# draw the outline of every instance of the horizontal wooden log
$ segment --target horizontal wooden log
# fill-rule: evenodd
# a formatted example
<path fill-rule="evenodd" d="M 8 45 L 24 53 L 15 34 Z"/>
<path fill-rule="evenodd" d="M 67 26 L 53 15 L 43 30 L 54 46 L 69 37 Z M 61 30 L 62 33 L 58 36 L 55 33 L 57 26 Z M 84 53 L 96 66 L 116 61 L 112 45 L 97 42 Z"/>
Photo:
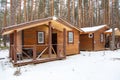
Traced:
<path fill-rule="evenodd" d="M 52 58 L 40 60 L 32 60 L 28 62 L 23 62 L 17 63 L 11 62 L 15 65 L 13 66 L 21 66 L 29 64 L 35 64 L 47 62 L 52 61 L 58 60 L 65 59 L 65 57 L 58 57 L 60 58 L 56 57 L 58 58 Z"/>

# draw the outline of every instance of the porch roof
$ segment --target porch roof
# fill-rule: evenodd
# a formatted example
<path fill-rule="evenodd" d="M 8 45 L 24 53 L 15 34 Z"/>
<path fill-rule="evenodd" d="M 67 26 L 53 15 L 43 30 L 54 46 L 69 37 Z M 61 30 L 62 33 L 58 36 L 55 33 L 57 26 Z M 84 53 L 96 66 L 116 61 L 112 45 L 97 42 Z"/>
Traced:
<path fill-rule="evenodd" d="M 110 29 L 109 28 L 107 25 L 100 25 L 98 26 L 89 27 L 81 28 L 82 31 L 84 31 L 80 34 L 89 33 L 93 33 L 104 28 Z"/>
<path fill-rule="evenodd" d="M 57 29 L 58 30 L 63 31 L 63 27 L 64 28 L 68 30 L 72 30 L 72 28 L 73 28 L 79 31 L 81 31 L 83 30 L 79 29 L 76 27 L 72 25 L 64 20 L 60 18 L 52 17 L 47 17 L 49 18 L 45 18 L 36 20 L 23 23 L 10 26 L 6 27 L 5 26 L 2 30 L 2 35 L 4 35 L 12 33 L 14 33 L 12 32 L 16 30 L 18 32 L 22 30 L 28 29 L 34 27 L 41 26 L 39 25 L 47 24 L 47 26 L 49 22 L 53 23 L 51 25 L 53 29 Z"/>
<path fill-rule="evenodd" d="M 120 36 L 120 30 L 117 28 L 115 28 L 115 36 Z M 105 31 L 105 34 L 112 34 L 112 29 L 108 29 L 110 30 Z"/>

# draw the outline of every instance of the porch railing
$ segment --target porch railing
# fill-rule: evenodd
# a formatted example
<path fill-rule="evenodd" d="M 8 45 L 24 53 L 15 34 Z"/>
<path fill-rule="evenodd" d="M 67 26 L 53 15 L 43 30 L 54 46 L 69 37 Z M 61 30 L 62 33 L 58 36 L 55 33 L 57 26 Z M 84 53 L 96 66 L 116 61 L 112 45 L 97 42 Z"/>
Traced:
<path fill-rule="evenodd" d="M 52 44 L 51 47 L 52 45 L 51 50 L 51 55 L 49 52 L 49 45 L 47 44 L 43 45 L 21 45 L 14 47 L 16 46 L 12 45 L 10 47 L 10 55 L 12 59 L 13 62 L 27 62 L 37 60 L 42 60 L 56 58 L 61 58 L 65 57 L 63 46 L 63 44 Z"/>

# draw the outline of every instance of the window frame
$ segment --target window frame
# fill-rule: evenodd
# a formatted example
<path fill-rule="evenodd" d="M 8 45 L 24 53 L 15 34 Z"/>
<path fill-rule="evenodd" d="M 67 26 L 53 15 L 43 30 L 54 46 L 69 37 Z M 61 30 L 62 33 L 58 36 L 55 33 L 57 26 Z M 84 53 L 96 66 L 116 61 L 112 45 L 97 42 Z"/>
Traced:
<path fill-rule="evenodd" d="M 43 31 L 38 31 L 37 34 L 37 43 L 40 44 L 44 44 L 45 42 L 45 32 Z M 39 35 L 40 33 L 42 33 L 42 41 L 40 43 L 40 41 L 39 38 L 40 40 Z"/>
<path fill-rule="evenodd" d="M 100 35 L 100 41 L 101 43 L 104 42 L 104 34 L 102 32 Z"/>
<path fill-rule="evenodd" d="M 74 44 L 74 32 L 72 31 L 68 31 L 68 35 L 67 40 L 68 38 L 67 42 L 68 40 L 68 44 Z M 72 33 L 72 41 L 70 41 L 70 37 L 69 36 L 70 33 Z"/>

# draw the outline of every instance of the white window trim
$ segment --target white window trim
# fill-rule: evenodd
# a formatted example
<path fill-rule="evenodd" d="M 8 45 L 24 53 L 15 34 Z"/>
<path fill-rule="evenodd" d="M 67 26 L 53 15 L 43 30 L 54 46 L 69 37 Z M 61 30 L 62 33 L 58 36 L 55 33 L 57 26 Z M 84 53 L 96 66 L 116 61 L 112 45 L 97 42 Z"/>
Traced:
<path fill-rule="evenodd" d="M 102 32 L 100 35 L 100 42 L 104 42 L 104 34 Z"/>
<path fill-rule="evenodd" d="M 42 32 L 38 32 L 37 36 L 38 34 L 38 43 L 42 44 L 43 42 L 44 44 L 44 32 L 40 31 Z M 39 34 L 42 34 L 42 41 L 39 40 L 40 38 Z"/>
<path fill-rule="evenodd" d="M 74 33 L 71 31 L 69 31 L 68 34 L 68 43 L 74 43 Z M 72 37 L 70 37 L 70 33 L 72 33 L 72 36 L 71 34 Z M 71 39 L 70 40 L 70 38 L 71 38 Z"/>

